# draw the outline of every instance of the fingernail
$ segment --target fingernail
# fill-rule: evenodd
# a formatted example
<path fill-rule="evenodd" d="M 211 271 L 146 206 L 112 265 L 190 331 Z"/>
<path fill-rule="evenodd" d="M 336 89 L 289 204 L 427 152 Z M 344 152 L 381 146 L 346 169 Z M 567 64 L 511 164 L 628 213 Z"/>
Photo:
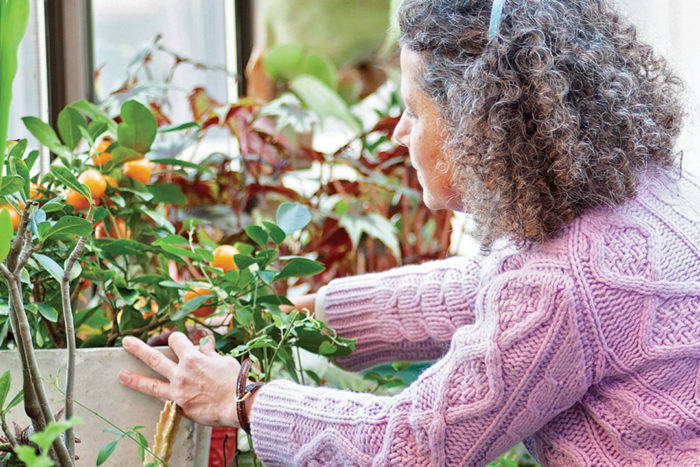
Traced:
<path fill-rule="evenodd" d="M 130 377 L 128 373 L 123 371 L 121 372 L 120 372 L 118 376 L 121 383 L 123 384 L 127 384 L 129 381 Z"/>
<path fill-rule="evenodd" d="M 133 341 L 135 338 L 131 336 L 127 336 L 122 339 L 122 346 L 125 348 L 130 348 L 132 345 Z"/>

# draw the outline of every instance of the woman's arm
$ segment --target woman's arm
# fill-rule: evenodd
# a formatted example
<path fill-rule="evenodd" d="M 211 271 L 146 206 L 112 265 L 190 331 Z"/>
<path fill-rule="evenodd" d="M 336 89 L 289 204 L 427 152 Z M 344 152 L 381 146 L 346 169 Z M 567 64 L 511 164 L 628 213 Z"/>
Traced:
<path fill-rule="evenodd" d="M 354 370 L 370 367 L 383 362 L 400 360 L 407 361 L 434 360 L 445 353 L 453 336 L 457 329 L 474 321 L 474 304 L 477 293 L 484 276 L 482 258 L 453 257 L 449 259 L 402 267 L 380 273 L 369 274 L 333 280 L 327 286 L 323 298 L 325 322 L 343 337 L 357 339 L 356 350 L 353 354 L 337 359 L 338 363 L 347 369 Z"/>
<path fill-rule="evenodd" d="M 592 356 L 586 355 L 582 341 L 593 338 L 578 326 L 578 311 L 574 302 L 572 280 L 559 274 L 530 271 L 517 274 L 502 274 L 486 285 L 475 301 L 475 319 L 472 325 L 464 326 L 454 332 L 448 353 L 398 396 L 386 397 L 322 388 L 309 388 L 285 381 L 273 381 L 258 392 L 251 411 L 251 425 L 256 452 L 267 465 L 484 465 L 517 442 L 536 431 L 549 420 L 579 400 L 591 383 L 587 366 Z"/>

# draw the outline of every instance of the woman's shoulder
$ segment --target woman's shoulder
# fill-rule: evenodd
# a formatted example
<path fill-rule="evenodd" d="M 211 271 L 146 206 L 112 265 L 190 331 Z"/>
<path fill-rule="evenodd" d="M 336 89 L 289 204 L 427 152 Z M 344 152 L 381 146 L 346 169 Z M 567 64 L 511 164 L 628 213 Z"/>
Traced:
<path fill-rule="evenodd" d="M 647 279 L 651 281 L 671 279 L 680 280 L 679 274 L 689 276 L 700 274 L 700 184 L 693 175 L 658 171 L 645 174 L 640 180 L 636 197 L 619 206 L 594 209 L 581 216 L 563 230 L 560 236 L 551 242 L 565 250 L 572 264 L 585 264 L 589 272 Z M 687 273 L 680 273 L 679 269 L 687 269 Z"/>

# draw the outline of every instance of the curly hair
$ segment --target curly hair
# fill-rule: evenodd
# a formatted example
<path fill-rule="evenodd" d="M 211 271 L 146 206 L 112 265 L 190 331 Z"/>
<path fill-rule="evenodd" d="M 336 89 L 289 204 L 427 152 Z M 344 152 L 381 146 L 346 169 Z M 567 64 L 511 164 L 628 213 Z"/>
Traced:
<path fill-rule="evenodd" d="M 421 89 L 437 104 L 446 128 L 444 152 L 450 156 L 455 185 L 463 195 L 464 210 L 474 215 L 478 235 L 487 247 L 498 237 L 509 236 L 524 244 L 546 241 L 588 209 L 600 206 L 615 206 L 635 196 L 641 173 L 652 167 L 669 168 L 675 164 L 674 145 L 682 127 L 683 111 L 680 103 L 684 85 L 668 68 L 666 62 L 638 39 L 636 29 L 615 12 L 606 0 L 507 0 L 497 37 L 487 39 L 492 0 L 404 0 L 399 11 L 402 46 L 422 55 Z"/>

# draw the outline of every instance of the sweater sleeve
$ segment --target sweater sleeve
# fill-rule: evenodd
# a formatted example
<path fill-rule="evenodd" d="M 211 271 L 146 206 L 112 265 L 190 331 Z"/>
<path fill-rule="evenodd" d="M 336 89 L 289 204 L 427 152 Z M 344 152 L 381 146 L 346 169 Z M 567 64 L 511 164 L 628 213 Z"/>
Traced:
<path fill-rule="evenodd" d="M 303 387 L 289 381 L 273 381 L 259 391 L 252 408 L 251 421 L 254 446 L 258 455 L 268 465 L 484 465 L 519 441 L 537 431 L 549 420 L 578 401 L 591 384 L 582 340 L 593 339 L 580 328 L 571 279 L 556 273 L 531 271 L 526 273 L 503 273 L 487 284 L 476 300 L 474 324 L 461 327 L 453 336 L 448 352 L 399 395 L 391 397 L 320 388 Z"/>
<path fill-rule="evenodd" d="M 327 286 L 323 301 L 326 322 L 342 336 L 357 339 L 356 350 L 353 354 L 337 359 L 337 363 L 347 369 L 354 370 L 370 367 L 383 362 L 399 360 L 404 361 L 435 360 L 444 354 L 455 331 L 461 326 L 472 323 L 474 319 L 474 301 L 478 289 L 481 272 L 481 258 L 452 257 L 447 259 L 415 265 L 405 266 L 381 273 L 373 273 L 333 280 Z"/>

